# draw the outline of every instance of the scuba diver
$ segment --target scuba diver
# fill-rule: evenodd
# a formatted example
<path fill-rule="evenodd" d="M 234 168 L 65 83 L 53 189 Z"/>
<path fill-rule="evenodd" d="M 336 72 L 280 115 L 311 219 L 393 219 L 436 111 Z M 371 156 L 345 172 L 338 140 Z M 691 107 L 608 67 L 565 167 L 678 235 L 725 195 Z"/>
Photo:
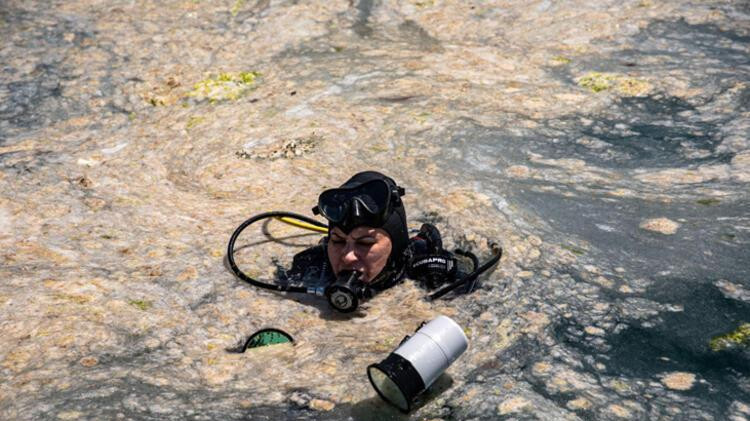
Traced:
<path fill-rule="evenodd" d="M 404 274 L 406 251 L 409 241 L 405 210 L 401 197 L 405 192 L 391 178 L 373 171 L 357 173 L 337 189 L 326 190 L 320 195 L 318 204 L 312 212 L 327 218 L 329 233 L 319 245 L 301 252 L 294 257 L 292 267 L 286 274 L 291 278 L 296 278 L 307 284 L 328 285 L 344 271 L 356 271 L 361 273 L 360 281 L 376 291 L 381 291 L 399 282 Z"/>
<path fill-rule="evenodd" d="M 303 292 L 326 297 L 331 306 L 342 312 L 353 312 L 361 302 L 398 283 L 406 276 L 419 282 L 429 289 L 443 287 L 431 295 L 429 299 L 436 299 L 463 285 L 466 293 L 473 290 L 478 276 L 498 261 L 503 249 L 493 245 L 493 257 L 480 266 L 477 258 L 470 252 L 456 250 L 455 255 L 443 249 L 440 233 L 434 225 L 424 223 L 416 236 L 409 238 L 404 204 L 401 198 L 406 192 L 393 179 L 376 171 L 366 171 L 356 174 L 339 187 L 322 192 L 312 212 L 327 219 L 327 225 L 305 216 L 284 212 L 271 212 L 254 216 L 238 227 L 230 239 L 227 255 L 230 267 L 237 276 L 255 286 L 284 292 Z M 286 285 L 268 284 L 251 278 L 239 270 L 233 259 L 234 243 L 240 232 L 255 221 L 273 216 L 287 223 L 329 234 L 320 243 L 295 255 L 291 268 L 281 277 Z M 474 269 L 466 273 L 460 271 L 456 254 L 471 259 Z"/>

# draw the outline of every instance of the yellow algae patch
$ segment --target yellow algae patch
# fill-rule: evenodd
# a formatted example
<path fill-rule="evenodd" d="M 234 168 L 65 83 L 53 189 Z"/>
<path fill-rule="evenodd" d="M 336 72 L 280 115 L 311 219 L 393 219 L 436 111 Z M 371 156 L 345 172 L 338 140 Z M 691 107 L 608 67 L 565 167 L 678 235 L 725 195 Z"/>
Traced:
<path fill-rule="evenodd" d="M 584 328 L 584 330 L 587 334 L 595 336 L 604 336 L 605 332 L 604 330 L 598 327 L 592 326 L 588 326 Z"/>
<path fill-rule="evenodd" d="M 616 404 L 612 404 L 607 408 L 609 412 L 618 417 L 623 418 L 630 418 L 631 416 L 631 412 L 626 408 L 622 406 Z"/>
<path fill-rule="evenodd" d="M 607 90 L 613 90 L 624 96 L 638 96 L 649 92 L 652 88 L 650 84 L 646 81 L 621 75 L 609 73 L 591 72 L 581 77 L 577 81 L 578 85 L 591 91 L 596 93 Z"/>
<path fill-rule="evenodd" d="M 244 5 L 246 0 L 236 0 L 230 11 L 230 12 L 233 17 L 237 16 Z"/>
<path fill-rule="evenodd" d="M 84 357 L 78 362 L 82 365 L 86 367 L 92 367 L 98 364 L 98 359 L 94 357 Z"/>
<path fill-rule="evenodd" d="M 2 363 L 2 367 L 17 372 L 21 370 L 26 367 L 31 358 L 31 353 L 27 351 L 21 350 L 14 350 L 7 354 L 3 362 Z"/>
<path fill-rule="evenodd" d="M 36 260 L 49 261 L 55 263 L 64 263 L 69 261 L 69 259 L 61 254 L 29 241 L 23 241 L 18 244 L 18 250 L 17 257 L 27 261 Z"/>
<path fill-rule="evenodd" d="M 78 419 L 83 415 L 81 412 L 75 411 L 65 411 L 58 414 L 56 418 L 63 420 L 73 420 Z"/>
<path fill-rule="evenodd" d="M 537 376 L 541 376 L 547 374 L 551 368 L 550 364 L 549 364 L 545 362 L 538 362 L 533 365 L 532 369 L 532 373 Z"/>
<path fill-rule="evenodd" d="M 616 75 L 595 72 L 591 72 L 578 79 L 578 85 L 588 89 L 596 93 L 610 89 L 614 86 L 616 79 Z"/>
<path fill-rule="evenodd" d="M 312 399 L 309 404 L 310 408 L 317 411 L 330 411 L 336 407 L 334 403 L 326 400 L 318 399 Z"/>
<path fill-rule="evenodd" d="M 516 276 L 521 279 L 527 279 L 533 277 L 534 273 L 535 272 L 529 271 L 521 271 L 517 273 L 516 272 Z"/>
<path fill-rule="evenodd" d="M 661 381 L 664 385 L 670 389 L 683 391 L 691 389 L 695 381 L 695 376 L 693 373 L 683 372 L 673 372 L 667 374 L 662 377 Z"/>
<path fill-rule="evenodd" d="M 503 319 L 500 323 L 495 330 L 498 336 L 498 340 L 495 344 L 496 348 L 503 349 L 507 348 L 516 338 L 519 335 L 513 331 L 512 321 L 509 319 Z"/>
<path fill-rule="evenodd" d="M 532 171 L 529 167 L 522 165 L 514 165 L 509 167 L 505 170 L 506 174 L 514 178 L 529 178 L 533 175 Z"/>
<path fill-rule="evenodd" d="M 667 218 L 661 217 L 663 218 L 659 218 L 649 219 L 644 221 L 638 226 L 642 229 L 662 233 L 660 234 L 670 235 L 675 234 L 680 225 L 680 224 Z"/>
<path fill-rule="evenodd" d="M 442 203 L 452 211 L 459 211 L 469 209 L 474 209 L 480 206 L 487 206 L 491 203 L 491 199 L 487 196 L 483 194 L 468 190 L 456 190 L 451 192 L 443 198 Z"/>
<path fill-rule="evenodd" d="M 568 402 L 566 405 L 569 409 L 574 410 L 585 410 L 590 409 L 592 405 L 590 401 L 584 398 L 580 397 L 579 397 Z"/>
<path fill-rule="evenodd" d="M 594 277 L 593 281 L 601 286 L 605 288 L 613 288 L 614 284 L 614 282 L 607 278 L 602 276 L 599 276 L 595 278 Z"/>
<path fill-rule="evenodd" d="M 140 310 L 145 311 L 151 308 L 153 304 L 149 301 L 145 300 L 129 300 L 128 303 L 129 304 L 134 307 Z"/>
<path fill-rule="evenodd" d="M 507 414 L 520 412 L 529 407 L 531 404 L 528 400 L 522 397 L 513 397 L 504 401 L 498 405 L 498 411 L 500 415 L 507 415 Z"/>
<path fill-rule="evenodd" d="M 546 314 L 537 312 L 529 311 L 530 312 L 522 313 L 520 316 L 527 321 L 527 325 L 520 330 L 524 333 L 538 334 L 551 322 Z"/>
<path fill-rule="evenodd" d="M 651 85 L 645 81 L 633 78 L 622 78 L 618 80 L 617 91 L 621 94 L 627 96 L 639 96 L 645 94 L 651 90 Z"/>
<path fill-rule="evenodd" d="M 191 116 L 188 120 L 186 124 L 186 129 L 191 129 L 196 126 L 201 124 L 206 121 L 206 117 L 200 116 Z"/>
<path fill-rule="evenodd" d="M 70 301 L 77 304 L 85 304 L 93 299 L 89 296 L 84 295 L 68 294 L 59 293 L 52 296 L 56 299 L 59 299 L 63 300 Z"/>
<path fill-rule="evenodd" d="M 465 402 L 468 402 L 480 393 L 480 389 L 477 387 L 473 387 L 466 393 L 462 396 L 461 400 Z"/>
<path fill-rule="evenodd" d="M 414 6 L 415 6 L 419 8 L 424 8 L 434 6 L 435 2 L 434 0 L 418 0 L 420 1 L 415 1 L 413 2 Z"/>
<path fill-rule="evenodd" d="M 709 344 L 710 348 L 714 351 L 720 351 L 740 346 L 746 346 L 750 344 L 750 323 L 743 323 L 735 330 L 731 332 L 713 337 Z"/>
<path fill-rule="evenodd" d="M 193 279 L 197 278 L 198 274 L 198 272 L 196 268 L 192 266 L 190 266 L 187 268 L 177 276 L 177 280 L 180 281 L 184 281 Z"/>
<path fill-rule="evenodd" d="M 560 55 L 553 57 L 551 61 L 553 65 L 565 65 L 571 63 L 572 61 L 570 58 Z"/>
<path fill-rule="evenodd" d="M 249 71 L 251 72 L 221 73 L 216 76 L 207 78 L 194 84 L 192 91 L 187 94 L 188 97 L 192 97 L 198 100 L 206 100 L 212 103 L 223 101 L 232 101 L 237 99 L 249 91 L 254 88 L 256 80 L 261 74 L 257 72 Z"/>

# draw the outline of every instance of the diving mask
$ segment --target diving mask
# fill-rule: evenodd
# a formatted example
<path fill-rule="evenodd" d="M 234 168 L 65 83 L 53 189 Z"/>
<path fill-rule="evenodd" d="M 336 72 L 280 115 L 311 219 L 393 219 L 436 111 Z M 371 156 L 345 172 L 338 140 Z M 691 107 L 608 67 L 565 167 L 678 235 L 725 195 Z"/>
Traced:
<path fill-rule="evenodd" d="M 375 179 L 350 187 L 344 187 L 326 190 L 320 194 L 318 204 L 313 210 L 314 215 L 320 214 L 334 225 L 345 227 L 354 227 L 362 225 L 377 227 L 381 226 L 389 216 L 393 208 L 400 203 L 400 198 L 405 192 L 403 188 L 388 183 L 381 179 Z"/>

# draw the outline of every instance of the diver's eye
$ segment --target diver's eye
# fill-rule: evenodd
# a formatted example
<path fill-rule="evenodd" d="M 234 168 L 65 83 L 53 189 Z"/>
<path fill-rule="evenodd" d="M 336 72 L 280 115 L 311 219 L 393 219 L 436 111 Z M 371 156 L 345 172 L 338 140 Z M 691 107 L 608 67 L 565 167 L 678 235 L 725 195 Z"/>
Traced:
<path fill-rule="evenodd" d="M 376 240 L 373 238 L 365 238 L 357 240 L 357 244 L 363 246 L 371 246 L 376 243 Z"/>

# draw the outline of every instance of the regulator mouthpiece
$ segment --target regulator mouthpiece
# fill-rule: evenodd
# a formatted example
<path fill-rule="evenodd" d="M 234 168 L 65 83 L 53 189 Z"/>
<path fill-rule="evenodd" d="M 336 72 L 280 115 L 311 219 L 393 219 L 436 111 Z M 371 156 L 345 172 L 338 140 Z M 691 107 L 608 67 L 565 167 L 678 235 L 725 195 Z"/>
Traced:
<path fill-rule="evenodd" d="M 359 306 L 360 299 L 369 298 L 373 295 L 371 291 L 361 280 L 362 273 L 357 271 L 342 271 L 336 281 L 330 285 L 324 291 L 330 305 L 338 311 L 346 313 L 354 311 Z"/>
<path fill-rule="evenodd" d="M 461 327 L 448 317 L 444 316 L 439 316 L 417 330 L 413 336 L 405 338 L 398 348 L 380 363 L 370 365 L 367 369 L 369 380 L 381 398 L 393 405 L 405 413 L 409 411 L 415 398 L 429 387 L 468 347 L 468 341 Z"/>

